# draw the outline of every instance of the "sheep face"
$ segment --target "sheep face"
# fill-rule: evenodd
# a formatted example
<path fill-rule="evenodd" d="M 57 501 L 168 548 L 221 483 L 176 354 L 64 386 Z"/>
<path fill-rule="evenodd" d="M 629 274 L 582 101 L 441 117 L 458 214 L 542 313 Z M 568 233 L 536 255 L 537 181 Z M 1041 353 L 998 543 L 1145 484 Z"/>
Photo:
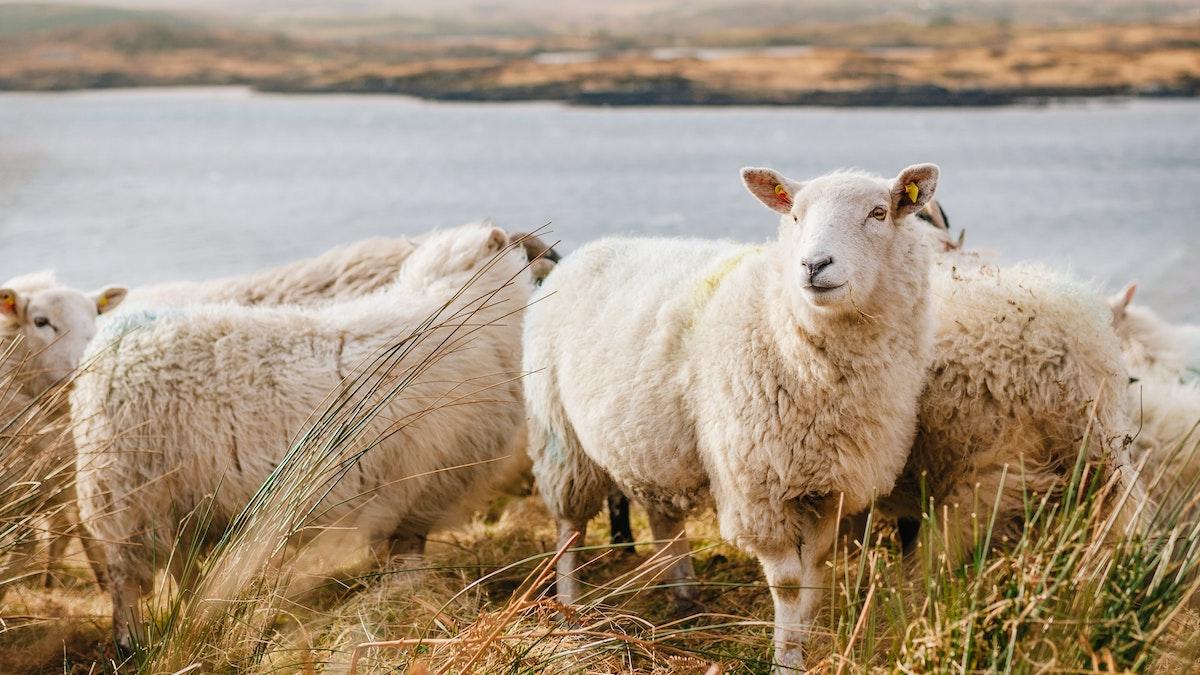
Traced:
<path fill-rule="evenodd" d="M 743 168 L 743 179 L 749 191 L 768 207 L 782 215 L 780 241 L 784 252 L 782 273 L 798 309 L 810 307 L 829 312 L 849 311 L 865 308 L 891 263 L 905 260 L 904 254 L 895 254 L 899 250 L 909 250 L 915 225 L 906 218 L 925 206 L 936 190 L 938 168 L 932 164 L 910 166 L 891 181 L 859 173 L 835 173 L 805 182 L 791 180 L 770 169 Z"/>
<path fill-rule="evenodd" d="M 21 340 L 21 349 L 27 356 L 24 365 L 24 384 L 31 393 L 41 392 L 66 379 L 79 365 L 88 342 L 95 333 L 97 316 L 116 307 L 126 295 L 126 289 L 118 286 L 108 287 L 88 294 L 55 285 L 49 277 L 38 275 L 35 283 L 25 286 L 22 281 L 34 278 L 14 279 L 6 288 L 0 289 L 0 319 L 4 322 L 7 335 Z"/>

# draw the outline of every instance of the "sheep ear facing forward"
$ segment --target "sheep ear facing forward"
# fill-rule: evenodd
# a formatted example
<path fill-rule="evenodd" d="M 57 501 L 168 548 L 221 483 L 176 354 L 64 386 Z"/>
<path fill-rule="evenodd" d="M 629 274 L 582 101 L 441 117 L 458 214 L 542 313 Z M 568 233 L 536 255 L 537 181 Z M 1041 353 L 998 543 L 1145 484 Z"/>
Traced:
<path fill-rule="evenodd" d="M 919 164 L 910 166 L 901 171 L 892 184 L 891 192 L 892 208 L 894 220 L 898 220 L 922 209 L 933 197 L 937 186 L 939 174 L 939 168 L 933 164 Z"/>
<path fill-rule="evenodd" d="M 96 306 L 98 314 L 103 314 L 117 307 L 125 298 L 127 293 L 127 288 L 120 286 L 109 286 L 88 294 L 88 297 L 92 299 Z"/>
<path fill-rule="evenodd" d="M 773 170 L 765 168 L 746 167 L 741 170 L 742 179 L 748 190 L 768 208 L 781 214 L 789 214 L 792 208 L 795 196 L 803 188 L 803 183 L 791 180 Z"/>

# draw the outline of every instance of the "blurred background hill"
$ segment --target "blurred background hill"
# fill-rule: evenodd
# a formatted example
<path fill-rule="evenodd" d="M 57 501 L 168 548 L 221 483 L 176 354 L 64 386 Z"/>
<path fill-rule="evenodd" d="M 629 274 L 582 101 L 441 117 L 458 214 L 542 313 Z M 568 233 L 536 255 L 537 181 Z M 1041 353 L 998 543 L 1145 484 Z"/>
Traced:
<path fill-rule="evenodd" d="M 1044 2 L 911 1 L 892 3 L 816 0 L 794 2 L 714 0 L 683 4 L 657 0 L 480 2 L 473 0 L 417 1 L 398 4 L 363 0 L 340 3 L 212 0 L 108 0 L 103 3 L 0 3 L 0 89 L 43 90 L 120 86 L 244 84 L 271 91 L 385 92 L 453 100 L 557 100 L 589 104 L 660 104 L 993 105 L 1031 98 L 1110 95 L 1196 95 L 1200 80 L 1200 8 L 1193 2 L 1119 0 Z"/>

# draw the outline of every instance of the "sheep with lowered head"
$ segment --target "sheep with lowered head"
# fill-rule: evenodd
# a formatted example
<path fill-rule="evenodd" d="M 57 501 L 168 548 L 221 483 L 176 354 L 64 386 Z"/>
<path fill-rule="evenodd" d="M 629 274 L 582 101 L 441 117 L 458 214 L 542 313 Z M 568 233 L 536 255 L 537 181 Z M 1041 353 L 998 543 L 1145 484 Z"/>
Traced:
<path fill-rule="evenodd" d="M 1200 326 L 1192 324 L 1171 324 L 1149 308 L 1132 302 L 1137 290 L 1136 283 L 1130 283 L 1119 293 L 1109 298 L 1113 325 L 1121 342 L 1121 346 L 1130 374 L 1137 378 L 1151 379 L 1160 382 L 1194 382 L 1200 379 Z"/>
<path fill-rule="evenodd" d="M 913 214 L 934 195 L 939 170 L 928 164 L 909 167 L 891 181 L 849 171 L 798 183 L 768 169 L 743 169 L 744 184 L 759 200 L 782 216 L 779 239 L 761 247 L 743 246 L 727 241 L 607 239 L 588 244 L 560 263 L 530 309 L 525 330 L 526 395 L 531 454 L 540 491 L 556 520 L 563 542 L 584 531 L 614 484 L 647 507 L 654 536 L 678 559 L 669 574 L 679 583 L 694 578 L 682 527 L 685 512 L 713 500 L 723 536 L 759 557 L 775 602 L 775 657 L 780 673 L 803 668 L 801 645 L 819 602 L 823 564 L 833 545 L 839 505 L 849 514 L 865 508 L 875 495 L 888 492 L 903 467 L 914 433 L 917 401 L 929 359 L 932 327 L 928 297 L 930 249 Z M 579 599 L 578 554 L 570 551 L 558 563 L 558 598 L 568 605 Z M 684 583 L 675 588 L 680 600 L 692 600 L 696 590 Z"/>
<path fill-rule="evenodd" d="M 1147 307 L 1133 303 L 1137 285 L 1132 283 L 1109 299 L 1113 322 L 1130 375 L 1133 419 L 1137 432 L 1134 436 L 1133 455 L 1146 466 L 1142 476 L 1157 504 L 1173 509 L 1194 493 L 1200 478 L 1200 386 L 1196 379 L 1200 369 L 1200 326 L 1172 324 Z"/>
<path fill-rule="evenodd" d="M 155 567 L 168 560 L 182 518 L 210 498 L 209 515 L 218 534 L 258 490 L 290 445 L 348 379 L 368 370 L 372 358 L 403 339 L 410 341 L 394 375 L 414 377 L 401 394 L 383 402 L 363 443 L 379 440 L 329 492 L 318 523 L 356 526 L 379 550 L 419 551 L 426 534 L 498 473 L 494 463 L 518 451 L 524 439 L 520 384 L 521 316 L 532 286 L 525 256 L 498 227 L 470 225 L 431 235 L 405 260 L 393 284 L 373 295 L 314 308 L 213 305 L 129 314 L 106 325 L 91 345 L 92 367 L 80 375 L 71 396 L 78 456 L 80 510 L 106 547 L 116 638 L 126 646 L 138 624 L 137 599 L 149 588 Z"/>
<path fill-rule="evenodd" d="M 244 275 L 197 282 L 173 282 L 131 289 L 124 310 L 162 307 L 174 307 L 223 302 L 248 306 L 294 304 L 308 305 L 354 298 L 377 291 L 391 283 L 401 265 L 427 235 L 412 238 L 371 238 L 333 249 L 319 256 Z M 534 234 L 513 233 L 510 238 L 523 247 L 531 264 L 531 273 L 536 281 L 549 273 L 559 255 Z M 490 221 L 480 221 L 479 226 L 491 225 Z"/>
<path fill-rule="evenodd" d="M 65 427 L 65 400 L 55 392 L 57 387 L 68 384 L 96 327 L 97 317 L 117 307 L 126 295 L 124 287 L 110 286 L 91 292 L 82 292 L 63 286 L 48 270 L 12 278 L 0 286 L 0 343 L 6 356 L 2 365 L 6 386 L 3 403 L 5 426 L 22 434 L 34 433 L 35 441 L 29 444 L 13 443 L 8 447 L 21 447 L 31 452 L 53 454 L 50 465 L 72 466 L 73 447 Z M 50 584 L 70 538 L 67 533 L 80 532 L 74 501 L 73 471 L 66 471 L 42 487 L 49 494 L 44 505 L 51 513 L 45 531 L 51 534 L 47 546 L 48 559 L 44 577 L 46 584 Z M 85 535 L 81 540 L 98 582 L 104 583 L 103 566 L 98 547 Z M 30 429 L 18 419 L 30 420 L 46 428 Z M 32 556 L 32 546 L 26 546 L 14 556 Z M 34 407 L 42 409 L 41 413 L 31 413 Z"/>

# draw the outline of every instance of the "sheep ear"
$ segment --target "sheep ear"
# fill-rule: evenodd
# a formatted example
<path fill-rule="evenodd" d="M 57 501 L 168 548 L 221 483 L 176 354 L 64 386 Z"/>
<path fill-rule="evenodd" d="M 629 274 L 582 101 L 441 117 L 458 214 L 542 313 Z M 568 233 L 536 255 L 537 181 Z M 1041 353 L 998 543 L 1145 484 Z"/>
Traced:
<path fill-rule="evenodd" d="M 492 226 L 489 235 L 488 247 L 491 252 L 497 253 L 509 245 L 509 237 L 502 228 Z"/>
<path fill-rule="evenodd" d="M 127 293 L 127 288 L 120 286 L 109 286 L 89 294 L 96 306 L 98 314 L 103 314 L 117 307 L 125 298 Z"/>
<path fill-rule="evenodd" d="M 892 207 L 894 219 L 903 218 L 923 208 L 933 197 L 937 186 L 939 175 L 939 168 L 933 164 L 918 164 L 906 168 L 894 179 L 891 191 Z"/>
<path fill-rule="evenodd" d="M 948 231 L 950 230 L 950 222 L 947 214 L 937 199 L 930 199 L 916 214 L 920 219 L 924 220 L 937 229 Z"/>
<path fill-rule="evenodd" d="M 1113 318 L 1114 322 L 1122 320 L 1137 291 L 1137 286 L 1136 282 L 1129 282 L 1124 289 L 1115 295 L 1109 297 L 1107 301 L 1113 314 Z"/>
<path fill-rule="evenodd" d="M 782 214 L 790 213 L 793 205 L 795 196 L 804 184 L 793 181 L 770 169 L 764 168 L 746 167 L 741 170 L 742 179 L 746 187 L 757 199 L 770 209 Z"/>
<path fill-rule="evenodd" d="M 19 296 L 15 290 L 8 288 L 4 288 L 0 290 L 0 316 L 15 320 L 19 320 Z"/>

